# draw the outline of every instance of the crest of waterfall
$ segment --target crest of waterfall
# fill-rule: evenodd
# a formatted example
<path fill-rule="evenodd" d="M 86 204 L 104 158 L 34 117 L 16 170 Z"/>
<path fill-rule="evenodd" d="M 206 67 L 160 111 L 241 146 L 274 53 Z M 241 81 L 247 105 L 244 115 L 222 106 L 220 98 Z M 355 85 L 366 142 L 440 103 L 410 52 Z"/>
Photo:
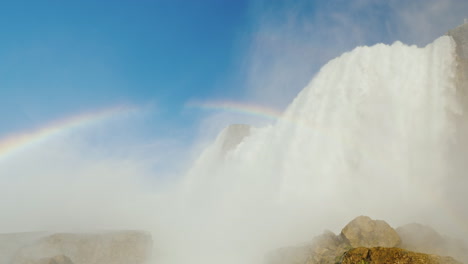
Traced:
<path fill-rule="evenodd" d="M 452 116 L 459 114 L 460 108 L 456 98 L 455 76 L 456 72 L 455 45 L 450 37 L 444 36 L 426 47 L 407 46 L 399 42 L 389 45 L 379 44 L 372 47 L 360 47 L 328 62 L 290 105 L 277 123 L 270 127 L 253 129 L 237 146 L 226 153 L 221 153 L 222 144 L 226 141 L 227 131 L 222 132 L 217 141 L 205 151 L 190 173 L 188 185 L 196 195 L 205 195 L 208 204 L 215 196 L 218 204 L 239 206 L 275 202 L 278 206 L 298 203 L 340 205 L 345 209 L 336 208 L 337 211 L 355 209 L 352 205 L 359 201 L 359 208 L 375 205 L 381 207 L 400 205 L 396 200 L 406 201 L 414 198 L 415 193 L 437 195 L 437 186 L 445 176 L 449 165 L 446 160 L 448 147 L 454 139 L 455 127 Z"/>

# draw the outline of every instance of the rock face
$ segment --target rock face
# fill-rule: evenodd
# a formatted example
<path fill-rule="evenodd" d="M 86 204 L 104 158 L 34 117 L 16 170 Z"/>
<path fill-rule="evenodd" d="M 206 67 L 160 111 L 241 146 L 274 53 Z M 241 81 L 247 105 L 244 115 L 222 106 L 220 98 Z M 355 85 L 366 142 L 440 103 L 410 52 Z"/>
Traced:
<path fill-rule="evenodd" d="M 44 236 L 38 239 L 29 242 L 16 249 L 11 255 L 10 259 L 5 263 L 18 264 L 130 264 L 140 264 L 144 263 L 150 258 L 152 249 L 152 240 L 150 235 L 144 232 L 136 231 L 116 231 L 114 232 L 84 234 L 80 233 L 60 233 Z"/>
<path fill-rule="evenodd" d="M 402 242 L 397 232 L 389 225 L 385 221 L 379 220 L 373 220 L 369 217 L 365 216 L 359 216 L 346 225 L 341 232 L 341 236 L 348 240 L 350 245 L 353 247 L 393 247 L 397 246 Z"/>
<path fill-rule="evenodd" d="M 440 256 L 413 252 L 397 248 L 384 248 L 380 247 L 370 248 L 358 247 L 360 248 L 355 248 L 348 251 L 344 254 L 338 263 L 343 264 L 385 264 L 389 263 L 408 264 L 462 264 L 451 257 L 442 257 Z"/>
<path fill-rule="evenodd" d="M 460 153 L 468 148 L 468 137 L 465 136 L 468 134 L 468 120 L 467 116 L 468 110 L 468 22 L 461 25 L 447 32 L 447 35 L 453 38 L 456 45 L 456 51 L 457 67 L 455 77 L 457 99 L 460 107 L 460 114 L 453 117 L 457 119 L 457 123 L 456 133 L 453 137 L 456 138 L 456 142 L 450 151 L 452 153 Z M 468 157 L 465 155 L 458 155 L 456 154 L 450 157 L 450 161 L 454 163 L 453 168 L 457 168 L 461 171 L 465 171 L 468 170 Z M 464 193 L 466 184 L 460 184 L 452 187 L 452 193 Z M 462 200 L 460 205 L 464 205 L 465 201 Z"/>
<path fill-rule="evenodd" d="M 459 62 L 463 62 L 463 65 L 458 65 L 463 67 L 458 70 L 461 70 L 460 74 L 462 74 L 466 77 L 468 77 L 468 68 L 466 68 L 468 61 L 468 23 L 465 23 L 451 30 L 447 33 L 447 35 L 452 37 L 454 40 L 456 44 L 456 51 Z"/>

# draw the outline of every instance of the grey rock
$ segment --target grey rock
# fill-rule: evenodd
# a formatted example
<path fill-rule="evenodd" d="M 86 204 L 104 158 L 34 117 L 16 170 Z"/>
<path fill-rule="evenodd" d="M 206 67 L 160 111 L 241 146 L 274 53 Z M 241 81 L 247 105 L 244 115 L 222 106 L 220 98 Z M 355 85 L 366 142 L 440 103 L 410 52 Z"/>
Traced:
<path fill-rule="evenodd" d="M 241 143 L 243 139 L 250 135 L 251 126 L 244 124 L 232 124 L 227 127 L 223 132 L 224 136 L 221 149 L 223 155 L 235 148 Z"/>
<path fill-rule="evenodd" d="M 468 23 L 465 23 L 461 25 L 449 31 L 448 31 L 447 35 L 451 36 L 455 41 L 457 46 L 457 55 L 460 59 L 464 60 L 468 60 Z"/>
<path fill-rule="evenodd" d="M 341 235 L 344 238 L 348 241 L 352 247 L 393 247 L 397 246 L 402 242 L 398 234 L 389 224 L 382 220 L 373 220 L 367 216 L 359 216 L 346 225 L 342 230 Z"/>
<path fill-rule="evenodd" d="M 139 231 L 113 231 L 115 232 L 93 233 L 59 233 L 46 236 L 26 245 L 18 250 L 14 256 L 12 262 L 14 264 L 22 264 L 26 261 L 38 261 L 43 259 L 52 258 L 56 256 L 66 256 L 71 260 L 73 264 L 140 264 L 144 263 L 149 259 L 152 249 L 152 241 L 151 236 L 147 233 Z"/>
<path fill-rule="evenodd" d="M 316 237 L 309 243 L 301 246 L 281 248 L 269 254 L 267 257 L 266 263 L 271 264 L 313 264 L 332 263 L 336 263 L 345 252 L 351 248 L 348 242 L 330 231 L 326 231 L 321 235 Z"/>

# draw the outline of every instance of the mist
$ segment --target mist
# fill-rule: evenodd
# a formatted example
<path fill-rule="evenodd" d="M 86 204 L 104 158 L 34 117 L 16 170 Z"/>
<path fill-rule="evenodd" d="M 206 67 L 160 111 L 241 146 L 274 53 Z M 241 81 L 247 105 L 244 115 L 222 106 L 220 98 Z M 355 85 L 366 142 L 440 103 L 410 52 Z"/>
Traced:
<path fill-rule="evenodd" d="M 191 142 L 175 137 L 154 138 L 138 131 L 150 131 L 141 113 L 71 131 L 67 131 L 0 161 L 1 222 L 0 233 L 33 231 L 62 232 L 90 232 L 98 230 L 146 230 L 152 234 L 154 253 L 150 263 L 176 264 L 189 262 L 200 263 L 262 263 L 266 254 L 276 248 L 305 243 L 326 229 L 336 232 L 355 216 L 364 215 L 385 220 L 394 227 L 413 222 L 427 224 L 444 234 L 464 239 L 468 235 L 467 220 L 465 167 L 453 157 L 467 157 L 466 147 L 453 147 L 460 139 L 456 131 L 463 125 L 463 103 L 457 100 L 455 46 L 450 38 L 441 36 L 462 22 L 468 6 L 464 1 L 380 1 L 366 0 L 342 3 L 338 6 L 319 1 L 308 14 L 310 2 L 297 0 L 292 6 L 271 6 L 266 2 L 253 3 L 249 9 L 256 28 L 244 47 L 239 74 L 245 77 L 242 93 L 243 100 L 285 111 L 275 122 L 229 112 L 205 113 L 191 133 L 195 135 Z M 248 136 L 227 152 L 222 151 L 223 142 L 230 136 L 225 127 L 236 122 L 252 125 Z M 390 14 L 372 13 L 383 8 Z M 365 18 L 355 17 L 365 13 Z"/>

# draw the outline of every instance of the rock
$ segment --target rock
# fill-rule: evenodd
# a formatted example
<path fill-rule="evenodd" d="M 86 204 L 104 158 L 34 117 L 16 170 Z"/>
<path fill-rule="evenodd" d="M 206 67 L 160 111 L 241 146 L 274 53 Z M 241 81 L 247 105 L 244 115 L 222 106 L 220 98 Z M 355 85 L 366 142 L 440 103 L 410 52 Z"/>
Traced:
<path fill-rule="evenodd" d="M 468 118 L 466 118 L 466 113 L 468 113 L 468 24 L 465 23 L 451 30 L 446 34 L 452 38 L 456 44 L 455 56 L 456 54 L 457 63 L 455 75 L 455 79 L 457 104 L 460 108 L 459 112 L 464 114 L 455 115 L 457 127 L 454 131 L 454 143 L 449 153 L 454 153 L 449 160 L 455 164 L 448 165 L 451 167 L 456 168 L 460 171 L 468 171 L 468 155 L 457 155 L 457 153 L 462 153 L 468 148 L 468 137 L 465 136 L 468 134 Z M 447 194 L 449 200 L 452 195 L 465 193 L 466 181 L 465 184 L 452 185 L 450 190 Z M 465 199 L 459 199 L 462 197 L 455 197 L 454 201 L 459 201 L 459 206 L 465 206 Z M 453 172 L 448 174 L 458 175 Z M 462 177 L 463 174 L 457 177 Z"/>
<path fill-rule="evenodd" d="M 394 247 L 400 244 L 401 240 L 397 232 L 389 225 L 385 221 L 381 220 L 373 220 L 369 217 L 365 216 L 359 216 L 353 220 L 344 227 L 341 232 L 342 237 L 347 240 L 352 247 Z"/>
<path fill-rule="evenodd" d="M 266 262 L 270 264 L 308 264 L 331 263 L 335 263 L 337 259 L 337 256 L 341 256 L 345 251 L 350 249 L 350 246 L 348 242 L 330 231 L 325 231 L 322 235 L 318 236 L 310 243 L 302 246 L 282 248 L 274 252 L 269 255 Z"/>
<path fill-rule="evenodd" d="M 463 59 L 468 60 L 468 24 L 466 23 L 465 23 L 453 29 L 448 31 L 447 35 L 452 37 L 454 40 L 456 44 L 456 48 L 457 56 L 461 59 Z"/>
<path fill-rule="evenodd" d="M 269 255 L 266 263 L 271 264 L 334 264 L 338 263 L 349 264 L 353 263 L 360 264 L 374 264 L 395 263 L 404 264 L 409 263 L 432 264 L 438 263 L 443 264 L 459 264 L 458 259 L 468 264 L 467 247 L 460 241 L 441 236 L 436 231 L 429 227 L 417 224 L 406 225 L 395 230 L 384 221 L 372 219 L 366 216 L 359 216 L 346 225 L 338 236 L 328 230 L 307 244 L 295 247 L 282 248 Z M 405 249 L 395 248 L 396 245 Z"/>
<path fill-rule="evenodd" d="M 71 259 L 66 256 L 62 255 L 58 255 L 58 256 L 43 258 L 42 258 L 38 260 L 27 260 L 21 263 L 24 264 L 74 264 L 71 260 Z"/>
<path fill-rule="evenodd" d="M 228 152 L 235 148 L 242 142 L 244 138 L 250 135 L 251 126 L 244 124 L 233 124 L 231 125 L 230 125 L 222 132 L 224 137 L 223 138 L 221 150 L 222 154 L 224 155 Z"/>
<path fill-rule="evenodd" d="M 468 264 L 468 247 L 463 241 L 443 236 L 430 227 L 420 224 L 412 223 L 397 228 L 396 230 L 402 241 L 400 247 L 408 250 L 431 254 L 446 255 L 451 256 Z"/>
<path fill-rule="evenodd" d="M 23 232 L 21 233 L 12 233 L 0 234 L 0 263 L 8 263 L 8 264 L 12 263 L 12 260 L 19 250 L 26 245 L 33 243 L 42 237 L 48 235 L 47 233 L 39 232 Z"/>
<path fill-rule="evenodd" d="M 95 233 L 90 234 L 64 233 L 60 233 L 47 236 L 21 248 L 16 254 L 13 260 L 12 264 L 22 264 L 26 261 L 32 260 L 36 261 L 62 255 L 69 257 L 73 264 L 141 264 L 146 262 L 149 258 L 151 254 L 152 246 L 151 236 L 145 232 L 135 231 L 115 231 L 117 232 Z M 43 262 L 31 262 L 35 264 Z"/>
<path fill-rule="evenodd" d="M 336 257 L 341 255 L 347 250 L 351 247 L 349 243 L 340 236 L 335 235 L 332 231 L 325 231 L 323 234 L 315 238 L 310 248 L 310 256 L 305 263 L 309 264 L 322 263 L 336 263 Z"/>
<path fill-rule="evenodd" d="M 410 264 L 462 264 L 451 257 L 443 257 L 435 255 L 413 252 L 398 248 L 386 248 L 378 247 L 370 248 L 360 247 L 351 249 L 344 254 L 338 263 L 343 264 L 383 264 L 387 263 Z"/>

